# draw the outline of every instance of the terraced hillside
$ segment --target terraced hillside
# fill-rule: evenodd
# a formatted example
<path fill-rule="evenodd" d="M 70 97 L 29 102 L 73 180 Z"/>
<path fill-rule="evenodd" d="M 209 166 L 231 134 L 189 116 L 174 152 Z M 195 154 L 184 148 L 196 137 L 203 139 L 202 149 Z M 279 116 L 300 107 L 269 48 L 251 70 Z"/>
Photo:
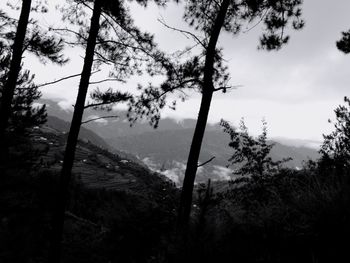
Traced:
<path fill-rule="evenodd" d="M 169 187 L 174 185 L 162 175 L 152 172 L 144 165 L 133 161 L 117 154 L 108 151 L 95 145 L 88 141 L 80 140 L 77 147 L 75 161 L 73 169 L 73 173 L 77 179 L 81 181 L 87 188 L 97 188 L 109 190 L 126 191 L 126 190 L 141 194 L 141 193 L 150 194 L 154 190 L 153 185 L 164 185 L 163 193 Z M 65 141 L 65 134 L 48 126 L 46 126 L 40 129 L 36 129 L 32 136 L 37 148 L 45 152 L 39 159 L 39 164 L 41 169 L 48 169 L 59 172 L 61 168 L 63 158 Z"/>
<path fill-rule="evenodd" d="M 178 191 L 171 182 L 163 176 L 153 172 L 143 165 L 94 145 L 83 138 L 78 143 L 73 171 L 73 178 L 70 189 L 70 198 L 66 213 L 64 232 L 64 262 L 143 262 L 147 259 L 154 257 L 154 250 L 160 251 L 165 249 L 164 239 L 172 230 L 173 221 L 176 217 L 176 206 L 178 202 Z M 0 215 L 1 222 L 0 227 L 0 262 L 47 262 L 46 258 L 51 226 L 51 221 L 53 205 L 56 199 L 57 183 L 58 176 L 61 169 L 66 138 L 66 133 L 47 126 L 34 128 L 30 136 L 23 141 L 23 146 L 16 145 L 10 150 L 13 155 L 26 146 L 29 154 L 33 157 L 26 167 L 18 158 L 13 159 L 14 165 L 9 165 L 7 176 L 2 178 L 0 201 L 1 208 Z"/>

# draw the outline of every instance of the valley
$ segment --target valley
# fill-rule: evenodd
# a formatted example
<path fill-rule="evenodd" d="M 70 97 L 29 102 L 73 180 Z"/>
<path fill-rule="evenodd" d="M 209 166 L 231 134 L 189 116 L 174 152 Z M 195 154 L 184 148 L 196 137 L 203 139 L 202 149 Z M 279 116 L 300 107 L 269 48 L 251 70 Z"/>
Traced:
<path fill-rule="evenodd" d="M 186 119 L 180 122 L 168 118 L 160 120 L 159 129 L 154 129 L 146 122 L 136 123 L 132 128 L 125 116 L 125 112 L 107 112 L 92 110 L 88 109 L 85 113 L 85 119 L 97 118 L 96 116 L 116 115 L 120 118 L 100 120 L 84 125 L 79 136 L 95 144 L 129 158 L 136 162 L 145 164 L 154 171 L 163 174 L 177 184 L 177 186 L 181 186 L 186 165 L 187 158 L 195 124 L 195 120 L 190 119 Z M 229 180 L 233 178 L 232 171 L 235 167 L 227 167 L 229 158 L 233 151 L 228 147 L 229 137 L 222 130 L 220 126 L 208 124 L 204 138 L 200 156 L 199 163 L 203 163 L 215 156 L 212 161 L 204 166 L 199 168 L 196 180 L 197 184 L 205 182 L 209 179 L 216 181 L 225 180 Z M 305 161 L 309 160 L 316 160 L 319 156 L 318 151 L 307 146 L 308 141 L 286 141 L 285 145 L 283 139 L 279 138 L 278 142 L 270 142 L 275 144 L 271 152 L 271 156 L 273 160 L 279 160 L 290 157 L 293 159 L 285 164 L 285 167 L 295 169 L 301 169 Z M 68 131 L 69 123 L 71 116 L 71 111 L 68 109 L 63 109 L 58 102 L 47 100 L 41 100 L 48 105 L 48 112 L 49 116 L 48 125 L 53 127 Z M 292 146 L 293 143 L 299 146 Z"/>

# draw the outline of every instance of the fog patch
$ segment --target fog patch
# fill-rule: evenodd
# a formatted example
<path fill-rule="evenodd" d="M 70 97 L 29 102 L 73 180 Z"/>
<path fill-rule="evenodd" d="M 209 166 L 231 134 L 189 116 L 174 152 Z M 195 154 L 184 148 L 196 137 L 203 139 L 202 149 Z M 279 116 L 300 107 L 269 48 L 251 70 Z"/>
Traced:
<path fill-rule="evenodd" d="M 41 108 L 44 104 L 43 103 L 35 102 L 33 104 L 32 102 L 32 107 L 35 108 Z M 50 105 L 46 104 L 46 108 L 47 107 Z"/>
<path fill-rule="evenodd" d="M 71 102 L 66 100 L 62 101 L 61 101 L 57 103 L 59 107 L 63 110 L 68 112 L 72 112 L 73 111 L 73 107 Z"/>
<path fill-rule="evenodd" d="M 214 168 L 212 173 L 218 177 L 218 180 L 227 181 L 232 179 L 232 174 L 233 170 L 232 169 L 217 165 L 213 165 L 213 169 Z"/>
<path fill-rule="evenodd" d="M 153 160 L 153 159 L 149 157 L 142 158 L 142 162 L 151 170 L 158 173 L 162 174 L 176 184 L 177 187 L 181 186 L 183 180 L 186 167 L 185 163 L 177 161 L 172 161 L 170 165 L 168 166 L 171 168 L 165 169 L 161 165 Z M 199 172 L 202 172 L 199 168 Z"/>

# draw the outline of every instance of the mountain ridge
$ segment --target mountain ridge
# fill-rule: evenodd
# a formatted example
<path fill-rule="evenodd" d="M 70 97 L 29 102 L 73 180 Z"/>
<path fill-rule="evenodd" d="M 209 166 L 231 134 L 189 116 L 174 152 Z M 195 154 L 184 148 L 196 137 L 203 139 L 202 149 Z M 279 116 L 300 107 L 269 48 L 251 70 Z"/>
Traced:
<path fill-rule="evenodd" d="M 142 162 L 155 171 L 162 173 L 173 180 L 179 185 L 181 184 L 196 121 L 192 119 L 187 119 L 179 122 L 169 118 L 161 119 L 160 124 L 158 129 L 154 129 L 146 123 L 137 123 L 131 128 L 123 112 L 114 112 L 110 115 L 120 115 L 120 117 L 115 119 L 109 119 L 104 122 L 90 122 L 82 126 L 81 133 L 82 136 L 93 138 L 93 141 L 99 141 L 103 140 L 106 148 L 111 150 L 130 154 L 133 158 L 135 162 Z M 214 157 L 216 157 L 210 163 L 198 170 L 197 182 L 203 182 L 210 178 L 214 180 L 227 180 L 232 178 L 232 170 L 226 167 L 232 151 L 228 146 L 229 142 L 229 137 L 224 133 L 219 125 L 209 125 L 207 127 L 202 146 L 202 150 L 200 156 L 200 164 Z M 303 167 L 303 162 L 309 159 L 315 160 L 319 156 L 316 150 L 309 147 L 302 146 L 306 142 L 300 142 L 299 146 L 295 146 L 285 145 L 279 142 L 273 142 L 275 145 L 271 152 L 271 156 L 275 161 L 290 157 L 294 159 L 285 164 L 288 168 L 297 169 Z M 48 103 L 48 116 L 54 116 L 70 121 L 71 116 L 71 112 L 61 108 L 57 102 L 43 99 L 42 103 Z M 88 109 L 84 115 L 84 119 L 91 119 L 91 116 L 106 116 L 106 112 Z M 97 134 L 93 137 L 91 133 Z M 70 124 L 66 122 L 66 126 Z"/>

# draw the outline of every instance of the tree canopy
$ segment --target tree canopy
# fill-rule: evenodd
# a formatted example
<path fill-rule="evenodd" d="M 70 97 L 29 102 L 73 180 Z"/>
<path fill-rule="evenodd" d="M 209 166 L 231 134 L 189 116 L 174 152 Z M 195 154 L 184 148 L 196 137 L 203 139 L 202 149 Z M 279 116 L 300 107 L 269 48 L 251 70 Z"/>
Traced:
<path fill-rule="evenodd" d="M 232 156 L 229 158 L 230 166 L 233 167 L 233 174 L 237 175 L 254 177 L 259 176 L 271 176 L 278 172 L 282 164 L 290 160 L 290 158 L 286 158 L 278 161 L 273 161 L 270 155 L 270 153 L 274 145 L 274 143 L 267 141 L 267 124 L 265 120 L 262 121 L 262 133 L 256 138 L 249 134 L 247 126 L 245 124 L 244 119 L 241 119 L 238 130 L 233 127 L 226 120 L 221 120 L 220 124 L 223 128 L 224 132 L 230 136 L 230 141 L 228 145 L 232 148 L 233 152 Z"/>
<path fill-rule="evenodd" d="M 301 15 L 301 8 L 302 0 L 242 0 L 232 1 L 228 0 L 216 1 L 186 1 L 184 20 L 199 33 L 199 36 L 189 33 L 201 48 L 200 54 L 190 58 L 185 64 L 181 64 L 177 68 L 182 69 L 183 73 L 179 74 L 177 69 L 169 72 L 167 80 L 160 87 L 158 93 L 150 92 L 146 88 L 146 94 L 152 96 L 145 99 L 147 103 L 151 99 L 160 100 L 160 104 L 163 108 L 166 94 L 185 89 L 198 88 L 202 94 L 201 104 L 188 158 L 181 198 L 179 212 L 179 225 L 181 229 L 188 223 L 191 209 L 192 195 L 200 151 L 212 99 L 213 93 L 217 91 L 225 92 L 233 86 L 229 82 L 230 78 L 225 65 L 221 50 L 217 46 L 222 30 L 235 35 L 241 32 L 243 25 L 253 28 L 261 24 L 262 30 L 258 48 L 269 50 L 278 50 L 284 45 L 288 43 L 289 37 L 285 30 L 290 26 L 293 30 L 300 30 L 304 25 Z M 153 109 L 149 105 L 146 109 Z"/>
<path fill-rule="evenodd" d="M 334 111 L 336 119 L 335 123 L 330 120 L 328 121 L 334 124 L 334 131 L 327 135 L 323 135 L 324 139 L 320 152 L 322 155 L 324 160 L 329 160 L 337 167 L 343 169 L 349 168 L 350 164 L 350 104 L 350 100 L 348 97 L 344 97 L 345 105 L 339 105 Z"/>
<path fill-rule="evenodd" d="M 139 110 L 138 113 L 144 113 L 160 115 L 160 111 L 154 109 L 158 107 L 162 108 L 167 105 L 166 101 L 166 96 L 171 93 L 177 93 L 182 101 L 188 97 L 183 93 L 187 90 L 196 90 L 202 93 L 204 89 L 226 92 L 234 86 L 231 82 L 230 75 L 222 53 L 222 49 L 216 46 L 212 47 L 209 46 L 211 37 L 214 31 L 215 20 L 224 1 L 185 1 L 185 8 L 184 19 L 190 27 L 194 28 L 196 33 L 172 28 L 168 27 L 181 33 L 186 34 L 195 41 L 194 46 L 199 47 L 199 53 L 192 55 L 189 51 L 193 52 L 193 46 L 181 52 L 179 56 L 171 58 L 172 64 L 167 66 L 166 81 L 157 87 L 153 86 L 144 87 L 142 95 L 138 99 L 135 107 L 144 107 L 143 110 Z M 262 33 L 259 43 L 258 48 L 264 50 L 278 50 L 289 41 L 288 29 L 301 30 L 304 25 L 301 8 L 302 0 L 285 0 L 281 1 L 271 0 L 242 0 L 240 1 L 228 1 L 227 9 L 225 14 L 223 23 L 216 30 L 221 29 L 233 35 L 237 35 L 255 28 L 261 28 Z M 210 49 L 214 52 L 213 61 L 212 81 L 211 87 L 204 87 L 205 62 Z M 176 102 L 171 100 L 170 107 L 175 108 Z M 153 120 L 159 120 L 159 118 L 153 118 Z"/>
<path fill-rule="evenodd" d="M 34 75 L 31 75 L 29 70 L 21 70 L 18 78 L 16 87 L 11 105 L 11 113 L 9 121 L 9 130 L 22 133 L 27 131 L 27 129 L 36 126 L 42 125 L 46 120 L 46 109 L 45 105 L 35 107 L 34 102 L 41 97 L 41 92 L 39 92 L 37 87 L 34 82 Z M 0 48 L 0 51 L 2 55 L 0 58 L 0 96 L 2 93 L 2 91 L 7 79 L 9 68 L 8 68 L 10 56 L 4 49 Z"/>
<path fill-rule="evenodd" d="M 336 45 L 339 50 L 346 54 L 350 53 L 350 30 L 342 33 L 342 38 L 336 42 Z"/>

